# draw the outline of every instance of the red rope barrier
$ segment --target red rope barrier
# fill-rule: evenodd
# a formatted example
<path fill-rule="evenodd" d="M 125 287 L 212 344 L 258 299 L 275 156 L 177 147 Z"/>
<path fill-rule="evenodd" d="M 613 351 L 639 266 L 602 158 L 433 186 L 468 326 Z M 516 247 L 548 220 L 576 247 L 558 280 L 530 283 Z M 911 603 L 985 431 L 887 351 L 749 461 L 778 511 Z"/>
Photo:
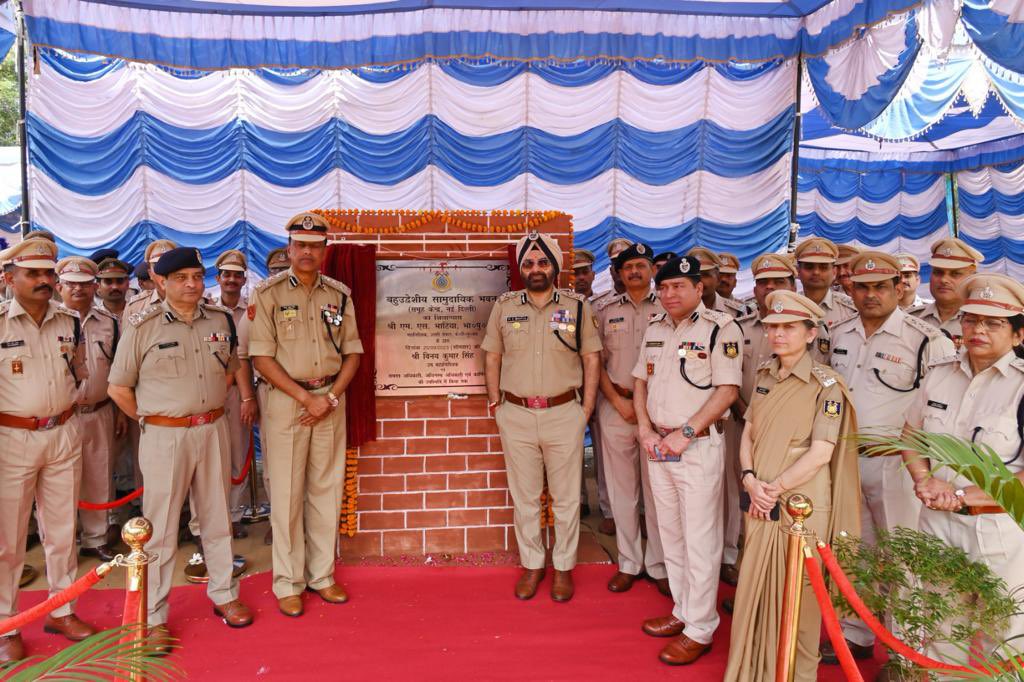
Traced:
<path fill-rule="evenodd" d="M 254 457 L 254 434 L 250 432 L 250 441 L 246 460 L 242 470 L 237 478 L 233 477 L 231 479 L 231 485 L 240 485 L 246 480 L 252 465 Z"/>
<path fill-rule="evenodd" d="M 126 626 L 138 623 L 138 618 L 140 607 L 141 595 L 141 591 L 128 589 L 126 592 L 122 622 L 122 626 Z"/>
<path fill-rule="evenodd" d="M 68 588 L 39 604 L 0 622 L 0 636 L 22 627 L 32 621 L 55 610 L 79 597 L 98 583 L 109 570 L 110 564 L 101 564 L 71 584 Z"/>
<path fill-rule="evenodd" d="M 816 558 L 809 554 L 804 559 L 806 572 L 821 610 L 823 623 L 830 639 L 846 679 L 856 682 L 863 682 L 863 677 L 852 655 L 833 606 L 819 565 Z"/>
<path fill-rule="evenodd" d="M 818 550 L 824 563 L 843 596 L 861 619 L 888 648 L 922 668 L 962 673 L 972 676 L 979 675 L 987 675 L 993 672 L 982 667 L 975 668 L 939 661 L 926 656 L 912 649 L 898 639 L 884 627 L 862 601 L 836 559 L 829 546 L 819 543 Z M 1000 662 L 996 667 L 1008 671 L 1013 664 L 1012 660 Z M 1024 664 L 1024 656 L 1017 656 L 1016 661 Z"/>
<path fill-rule="evenodd" d="M 121 498 L 110 502 L 102 503 L 96 503 L 84 501 L 79 501 L 78 508 L 85 510 L 110 510 L 128 503 L 140 497 L 145 489 L 141 487 Z"/>

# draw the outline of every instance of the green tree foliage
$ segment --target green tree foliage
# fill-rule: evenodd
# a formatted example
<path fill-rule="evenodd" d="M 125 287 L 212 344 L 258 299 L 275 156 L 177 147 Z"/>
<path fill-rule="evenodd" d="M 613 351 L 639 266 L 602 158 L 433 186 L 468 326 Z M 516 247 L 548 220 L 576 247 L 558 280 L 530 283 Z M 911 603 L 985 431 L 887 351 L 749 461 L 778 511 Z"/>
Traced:
<path fill-rule="evenodd" d="M 15 54 L 16 50 L 12 48 L 10 52 L 0 65 L 0 146 L 13 146 L 18 144 L 18 137 L 17 126 L 19 107 L 19 100 Z"/>

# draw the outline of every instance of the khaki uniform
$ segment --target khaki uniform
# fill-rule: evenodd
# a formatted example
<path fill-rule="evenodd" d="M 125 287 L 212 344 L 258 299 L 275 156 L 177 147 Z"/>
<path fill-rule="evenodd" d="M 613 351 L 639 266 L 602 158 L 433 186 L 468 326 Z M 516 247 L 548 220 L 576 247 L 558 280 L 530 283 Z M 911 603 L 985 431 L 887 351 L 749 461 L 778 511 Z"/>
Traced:
<path fill-rule="evenodd" d="M 231 479 L 237 478 L 243 470 L 247 456 L 252 433 L 251 427 L 247 427 L 241 423 L 241 398 L 238 386 L 234 384 L 228 389 L 225 405 L 225 412 L 231 445 Z M 243 497 L 247 489 L 248 476 L 240 484 L 232 485 L 229 498 L 229 506 L 232 522 L 240 522 L 244 509 Z M 230 310 L 237 328 L 246 316 L 247 304 L 244 298 L 240 298 L 239 302 L 233 307 L 224 306 L 222 299 L 217 298 L 217 304 Z"/>
<path fill-rule="evenodd" d="M 311 428 L 298 423 L 304 407 L 285 393 L 270 386 L 266 401 L 264 439 L 264 464 L 268 469 L 276 500 L 272 506 L 274 593 L 279 599 L 300 594 L 305 588 L 322 589 L 334 584 L 335 547 L 342 500 L 346 444 L 345 397 L 339 396 L 340 405 Z M 272 356 L 292 379 L 302 382 L 338 375 L 345 355 L 363 353 L 349 289 L 339 281 L 320 275 L 310 291 L 289 270 L 258 283 L 251 298 L 252 319 L 249 332 L 249 357 Z M 311 392 L 324 395 L 331 390 L 333 379 Z M 337 324 L 325 320 L 325 314 L 337 317 L 342 305 L 345 312 Z"/>
<path fill-rule="evenodd" d="M 592 445 L 599 510 L 602 518 L 613 518 L 613 513 L 608 488 L 608 483 L 604 466 L 604 458 L 602 447 L 601 426 L 597 409 L 596 408 L 588 424 Z M 591 300 L 591 308 L 595 315 L 603 307 L 616 300 L 620 296 L 614 289 Z M 581 503 L 587 502 L 586 478 L 581 476 Z"/>
<path fill-rule="evenodd" d="M 734 299 L 724 297 L 716 293 L 714 303 L 711 307 L 712 310 L 728 313 L 736 318 L 742 317 L 750 312 L 746 305 Z"/>
<path fill-rule="evenodd" d="M 673 615 L 686 624 L 685 635 L 698 643 L 709 644 L 719 622 L 716 606 L 720 564 L 723 547 L 721 515 L 725 463 L 724 438 L 712 423 L 709 436 L 694 439 L 678 462 L 651 462 L 649 470 L 668 578 L 675 605 Z M 729 385 L 740 386 L 742 379 L 742 333 L 729 314 L 707 310 L 701 302 L 694 312 L 676 327 L 667 315 L 656 317 L 648 327 L 633 376 L 647 382 L 647 410 L 653 426 L 663 432 L 682 428 L 710 396 L 715 387 Z M 717 326 L 718 331 L 712 348 L 711 337 Z M 684 366 L 689 382 L 682 376 Z"/>
<path fill-rule="evenodd" d="M 115 316 L 102 307 L 94 306 L 89 310 L 81 324 L 85 347 L 85 357 L 89 376 L 80 384 L 76 398 L 82 441 L 82 472 L 80 499 L 98 503 L 108 502 L 114 498 L 113 478 L 114 460 L 117 453 L 114 435 L 114 421 L 115 407 L 107 394 L 109 373 L 120 332 L 120 325 Z M 79 510 L 82 548 L 95 548 L 105 544 L 109 513 L 104 510 Z"/>
<path fill-rule="evenodd" d="M 621 572 L 636 576 L 644 569 L 651 578 L 662 579 L 667 576 L 658 528 L 656 508 L 651 495 L 648 460 L 639 439 L 637 425 L 626 422 L 608 399 L 599 393 L 596 411 L 601 424 L 601 448 L 612 512 L 615 521 L 619 568 Z M 602 364 L 610 379 L 626 400 L 632 401 L 634 382 L 632 375 L 648 323 L 655 316 L 664 312 L 654 292 L 635 305 L 628 294 L 623 294 L 596 312 L 602 345 Z M 640 514 L 642 504 L 647 533 L 647 545 L 645 554 L 640 529 Z"/>
<path fill-rule="evenodd" d="M 1024 360 L 1017 359 L 1011 351 L 981 373 L 974 375 L 965 353 L 951 358 L 932 369 L 907 412 L 907 425 L 933 433 L 944 433 L 990 446 L 1014 474 L 1024 470 L 1024 457 L 1019 451 L 1021 444 L 1017 429 L 1017 410 L 1024 395 Z M 1011 593 L 1024 586 L 1024 535 L 1007 513 L 967 515 L 929 509 L 921 506 L 920 529 L 967 553 L 970 558 L 987 564 L 996 575 L 1004 579 Z M 936 477 L 950 481 L 959 489 L 973 485 L 968 479 L 954 475 L 948 468 L 933 471 Z M 961 660 L 964 652 L 952 646 L 946 645 L 928 653 L 946 660 Z M 1011 618 L 1005 633 L 1007 637 L 1024 633 L 1024 615 L 1018 613 Z"/>
<path fill-rule="evenodd" d="M 0 426 L 0 620 L 17 613 L 17 592 L 25 556 L 25 542 L 32 505 L 35 499 L 51 596 L 69 587 L 76 577 L 75 522 L 81 475 L 81 441 L 78 416 L 72 414 L 64 423 L 37 430 Z M 87 377 L 83 346 L 74 347 L 77 314 L 52 301 L 39 326 L 15 299 L 0 303 L 0 414 L 41 419 L 61 415 L 73 407 L 77 390 L 70 364 L 81 381 Z M 52 616 L 63 617 L 72 613 L 71 604 L 53 610 Z"/>
<path fill-rule="evenodd" d="M 181 320 L 166 301 L 128 319 L 108 378 L 111 384 L 134 389 L 139 414 L 143 421 L 138 459 L 146 487 L 142 513 L 153 523 L 153 535 L 145 550 L 158 556 L 151 568 L 148 598 L 149 625 L 167 623 L 169 593 L 174 569 L 180 511 L 188 494 L 203 534 L 204 559 L 209 573 L 208 596 L 217 605 L 237 599 L 238 587 L 232 576 L 231 524 L 227 513 L 230 467 L 230 441 L 224 417 L 187 427 L 159 426 L 145 421 L 150 416 L 181 417 L 200 415 L 223 408 L 227 390 L 226 375 L 235 371 L 238 365 L 231 341 L 227 309 L 200 303 L 191 324 Z"/>
<path fill-rule="evenodd" d="M 262 465 L 262 483 L 266 501 L 270 504 L 270 492 L 269 469 L 266 463 L 268 458 L 267 453 L 267 436 L 263 435 L 267 433 L 266 417 L 267 401 L 269 390 L 269 383 L 258 374 L 253 367 L 253 376 L 256 383 L 255 395 L 259 411 L 259 426 L 260 438 L 259 443 Z M 237 351 L 240 361 L 249 361 L 249 336 L 251 322 L 247 314 L 239 320 L 238 327 L 239 341 Z"/>
<path fill-rule="evenodd" d="M 865 338 L 863 325 L 859 316 L 838 324 L 832 330 L 832 367 L 843 376 L 854 402 L 860 432 L 866 434 L 898 435 L 903 427 L 905 414 L 918 392 L 913 387 L 918 370 L 918 355 L 923 345 L 920 370 L 922 377 L 927 375 L 929 366 L 938 359 L 954 354 L 953 345 L 938 329 L 909 315 L 897 308 L 870 338 Z M 890 530 L 896 527 L 917 528 L 921 506 L 914 494 L 912 478 L 902 465 L 902 459 L 896 454 L 859 459 L 863 502 L 861 509 L 861 531 L 864 542 L 874 543 L 877 529 Z M 849 640 L 861 645 L 869 645 L 875 640 L 864 624 L 852 619 L 844 622 L 844 630 Z"/>
<path fill-rule="evenodd" d="M 938 311 L 934 302 L 910 308 L 906 312 L 911 315 L 928 323 L 946 333 L 953 341 L 956 347 L 959 348 L 961 344 L 963 334 L 960 321 L 963 312 L 958 311 L 954 316 L 944 322 L 939 317 Z"/>
<path fill-rule="evenodd" d="M 569 571 L 576 565 L 579 528 L 579 491 L 582 472 L 582 453 L 585 422 L 582 407 L 575 399 L 553 407 L 530 408 L 510 403 L 506 396 L 494 413 L 503 446 L 510 490 L 515 508 L 514 525 L 522 564 L 525 569 L 540 569 L 545 567 L 545 552 L 540 525 L 540 498 L 543 491 L 545 470 L 555 521 L 555 543 L 552 554 L 554 569 Z M 539 309 L 531 303 L 525 291 L 509 292 L 500 297 L 492 309 L 481 347 L 483 351 L 502 355 L 500 386 L 501 392 L 525 399 L 557 397 L 583 387 L 583 367 L 580 355 L 601 351 L 596 319 L 583 296 L 571 292 L 554 290 L 550 300 Z M 578 353 L 574 344 L 580 339 Z"/>
<path fill-rule="evenodd" d="M 121 321 L 126 321 L 155 305 L 160 305 L 162 301 L 155 288 L 151 291 L 144 291 L 128 300 L 121 316 Z M 138 423 L 129 421 L 128 428 L 128 444 L 130 451 L 135 488 L 143 486 L 143 479 L 139 459 L 140 439 L 141 433 Z"/>

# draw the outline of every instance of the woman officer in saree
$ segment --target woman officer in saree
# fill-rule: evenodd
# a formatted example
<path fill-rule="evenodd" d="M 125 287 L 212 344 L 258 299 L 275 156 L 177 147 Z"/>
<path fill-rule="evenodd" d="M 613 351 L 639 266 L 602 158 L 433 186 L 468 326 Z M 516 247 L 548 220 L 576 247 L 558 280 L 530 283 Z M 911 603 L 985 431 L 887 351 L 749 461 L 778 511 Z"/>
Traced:
<path fill-rule="evenodd" d="M 745 541 L 736 596 L 726 680 L 732 682 L 767 682 L 774 681 L 785 573 L 787 537 L 782 530 L 793 522 L 785 511 L 785 499 L 798 492 L 810 497 L 815 511 L 804 525 L 827 543 L 841 530 L 858 535 L 860 486 L 856 444 L 847 437 L 855 431 L 853 408 L 842 378 L 828 366 L 814 362 L 809 351 L 825 312 L 808 298 L 786 289 L 772 292 L 765 301 L 770 312 L 763 320 L 774 357 L 760 366 L 741 441 L 741 507 L 745 513 Z M 809 584 L 805 583 L 800 611 L 795 680 L 809 682 L 817 679 L 821 616 Z"/>

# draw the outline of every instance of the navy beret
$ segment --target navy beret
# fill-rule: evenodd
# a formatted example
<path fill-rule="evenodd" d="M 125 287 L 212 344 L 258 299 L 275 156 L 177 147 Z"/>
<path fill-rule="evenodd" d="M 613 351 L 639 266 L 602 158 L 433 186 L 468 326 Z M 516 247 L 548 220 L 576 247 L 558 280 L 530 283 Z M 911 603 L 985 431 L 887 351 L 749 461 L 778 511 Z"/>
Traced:
<path fill-rule="evenodd" d="M 137 279 L 145 281 L 150 279 L 149 265 L 146 261 L 142 261 L 134 267 L 133 273 Z"/>
<path fill-rule="evenodd" d="M 153 272 L 158 275 L 167 276 L 177 271 L 188 268 L 204 268 L 198 249 L 191 247 L 177 247 L 166 252 L 160 257 L 153 267 Z"/>
<path fill-rule="evenodd" d="M 98 264 L 109 258 L 117 259 L 119 254 L 118 250 L 111 248 L 104 248 L 96 251 L 89 255 L 89 259 Z"/>
<path fill-rule="evenodd" d="M 666 279 L 688 278 L 696 282 L 700 280 L 700 262 L 697 258 L 690 256 L 684 256 L 684 257 L 672 259 L 662 265 L 655 277 L 656 286 Z"/>
<path fill-rule="evenodd" d="M 661 253 L 654 256 L 654 262 L 671 260 L 679 257 L 677 252 L 672 251 L 668 251 Z"/>
<path fill-rule="evenodd" d="M 653 251 L 648 245 L 641 243 L 635 243 L 630 246 L 619 253 L 614 260 L 614 267 L 619 271 L 627 261 L 635 259 L 644 259 L 653 263 Z"/>

